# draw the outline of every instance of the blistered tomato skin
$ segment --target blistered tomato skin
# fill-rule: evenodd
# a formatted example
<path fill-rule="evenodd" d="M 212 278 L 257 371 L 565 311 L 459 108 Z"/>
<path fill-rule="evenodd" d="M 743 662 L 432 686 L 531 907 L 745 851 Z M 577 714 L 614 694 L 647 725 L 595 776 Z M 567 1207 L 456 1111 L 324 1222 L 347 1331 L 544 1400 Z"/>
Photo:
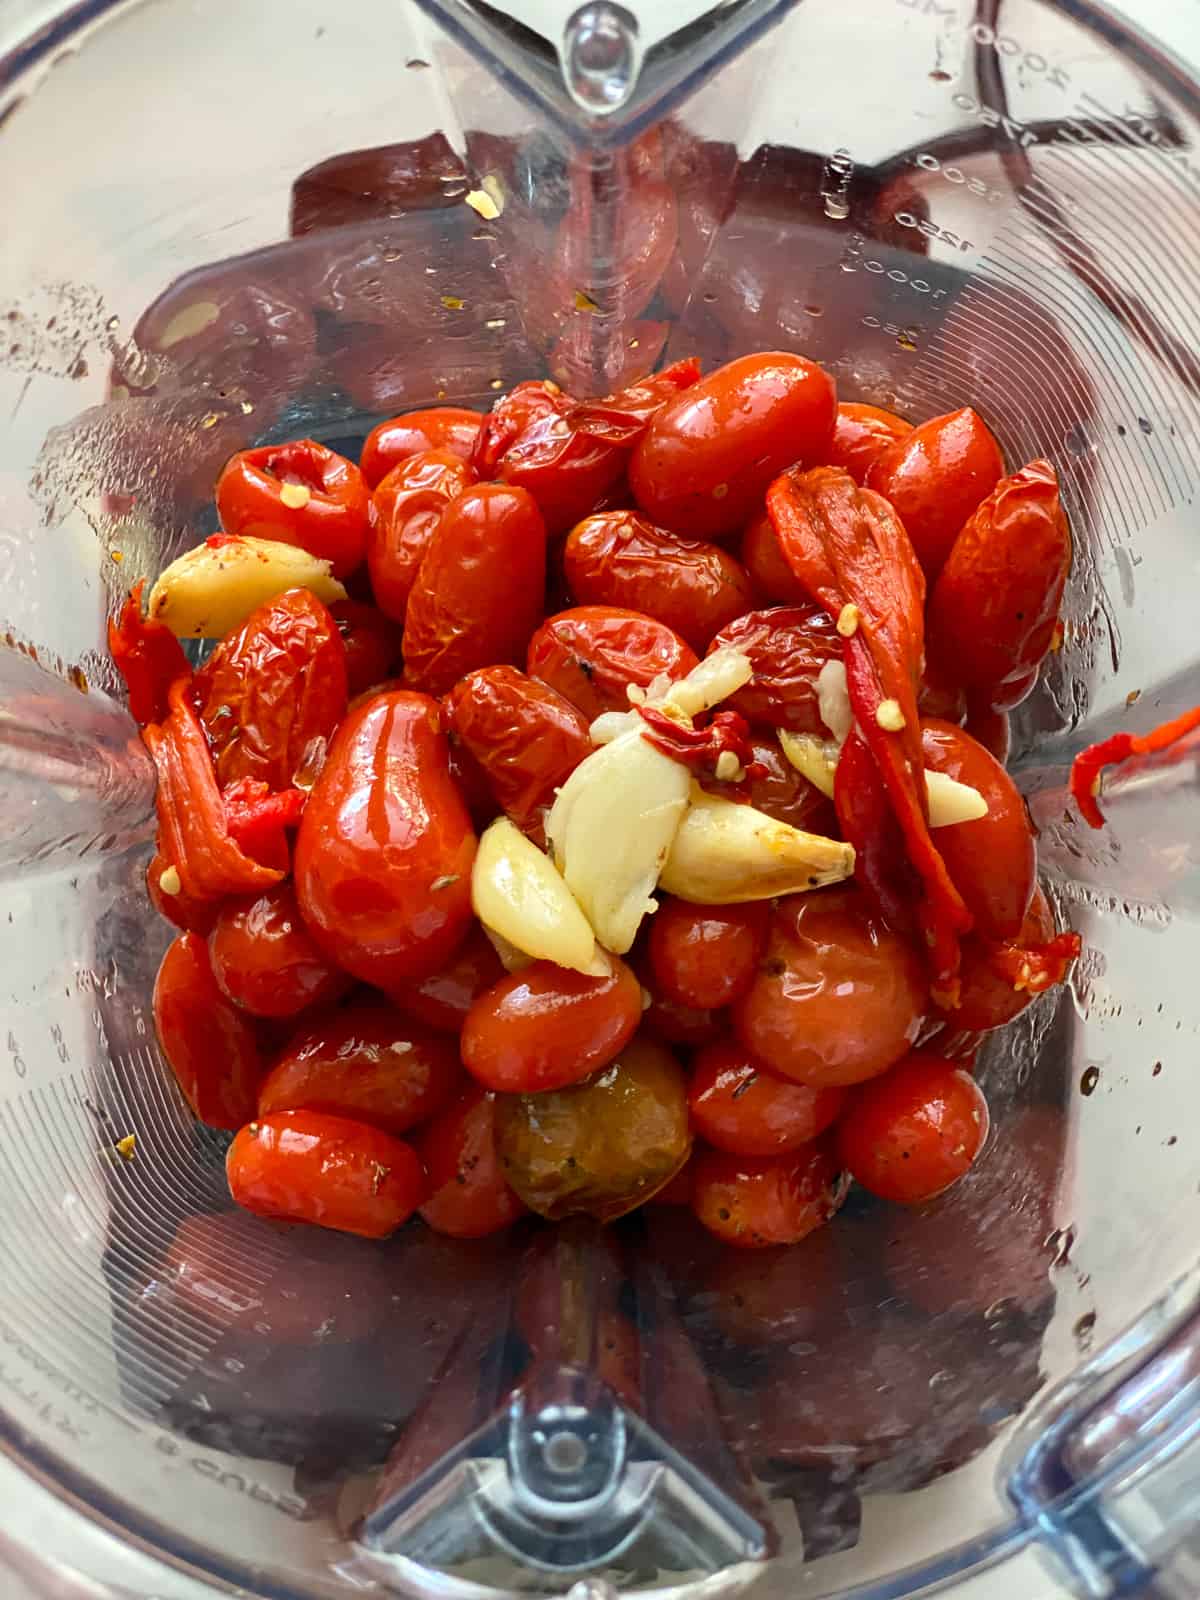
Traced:
<path fill-rule="evenodd" d="M 423 1166 L 410 1145 L 365 1123 L 312 1111 L 294 1110 L 264 1116 L 242 1128 L 228 1149 L 226 1167 L 231 1195 L 237 1204 L 260 1215 L 316 1225 L 369 1238 L 386 1238 L 413 1214 L 425 1196 L 427 1181 Z"/>
<path fill-rule="evenodd" d="M 762 498 L 772 478 L 796 463 L 811 467 L 826 459 L 836 417 L 836 395 L 833 382 L 821 369 L 802 357 L 780 352 L 766 352 L 737 359 L 716 370 L 659 411 L 633 453 L 628 476 L 639 507 L 657 524 L 694 538 L 720 537 L 735 532 L 762 509 Z"/>
<path fill-rule="evenodd" d="M 718 1009 L 728 1005 L 750 989 L 766 943 L 770 912 L 767 902 L 716 907 L 694 904 L 663 896 L 650 924 L 647 949 L 654 995 L 693 1009 Z"/>
<path fill-rule="evenodd" d="M 764 512 L 749 522 L 742 536 L 740 551 L 741 561 L 762 601 L 779 606 L 796 606 L 810 604 L 811 598 L 787 562 L 770 519 Z"/>
<path fill-rule="evenodd" d="M 383 682 L 400 654 L 400 629 L 377 608 L 362 602 L 349 599 L 333 603 L 329 608 L 344 646 L 348 694 L 353 697 Z"/>
<path fill-rule="evenodd" d="M 608 606 L 580 606 L 548 617 L 530 640 L 526 665 L 529 675 L 550 685 L 579 709 L 589 723 L 605 711 L 630 709 L 625 687 L 630 683 L 646 687 L 663 671 L 673 678 L 683 677 L 699 662 L 696 654 L 677 633 L 652 617 L 623 608 Z"/>
<path fill-rule="evenodd" d="M 842 467 L 862 487 L 870 467 L 886 449 L 913 432 L 913 426 L 893 413 L 865 404 L 843 403 L 839 405 L 832 444 L 825 464 Z"/>
<path fill-rule="evenodd" d="M 854 1092 L 838 1129 L 837 1148 L 840 1160 L 857 1181 L 881 1198 L 902 1204 L 920 1204 L 941 1194 L 967 1172 L 986 1141 L 989 1125 L 987 1102 L 971 1075 L 955 1063 L 924 1051 L 911 1054 L 888 1074 Z"/>
<path fill-rule="evenodd" d="M 369 491 L 358 466 L 313 440 L 300 440 L 240 452 L 230 459 L 217 481 L 215 495 L 220 524 L 227 533 L 291 543 L 332 564 L 334 577 L 342 578 L 353 572 L 364 557 L 368 529 Z"/>
<path fill-rule="evenodd" d="M 444 449 L 424 451 L 405 458 L 386 475 L 373 491 L 366 555 L 372 591 L 379 609 L 396 623 L 404 623 L 409 596 L 424 558 L 446 507 L 476 481 L 469 465 L 453 452 Z"/>
<path fill-rule="evenodd" d="M 526 1208 L 504 1177 L 495 1143 L 495 1095 L 472 1084 L 420 1133 L 416 1147 L 427 1169 L 430 1193 L 420 1210 L 421 1217 L 433 1231 L 456 1238 L 478 1238 L 499 1232 L 525 1214 Z"/>
<path fill-rule="evenodd" d="M 360 468 L 369 487 L 373 489 L 400 463 L 423 452 L 436 451 L 447 452 L 466 462 L 470 460 L 483 420 L 482 414 L 468 409 L 446 407 L 408 413 L 378 424 L 367 437 L 360 456 Z"/>
<path fill-rule="evenodd" d="M 742 1156 L 716 1150 L 702 1151 L 693 1162 L 692 1208 L 703 1225 L 727 1243 L 748 1249 L 796 1243 L 834 1216 L 844 1198 L 845 1186 L 839 1180 L 837 1163 L 823 1144 L 813 1144 L 791 1153 L 774 1156 Z"/>
<path fill-rule="evenodd" d="M 751 1156 L 777 1155 L 793 1151 L 814 1140 L 834 1122 L 846 1101 L 847 1091 L 840 1088 L 815 1088 L 777 1078 L 765 1070 L 735 1040 L 717 1041 L 700 1050 L 693 1060 L 689 1086 L 689 1106 L 693 1128 L 707 1144 L 733 1154 Z"/>
<path fill-rule="evenodd" d="M 753 725 L 767 725 L 828 737 L 828 732 L 819 714 L 817 679 L 826 662 L 842 660 L 843 643 L 831 618 L 817 605 L 752 610 L 722 629 L 711 642 L 709 654 L 721 648 L 734 648 L 748 655 L 755 673 L 748 683 L 725 703 L 726 707 L 740 712 Z"/>
<path fill-rule="evenodd" d="M 630 968 L 613 956 L 610 975 L 593 979 L 542 960 L 504 978 L 475 1001 L 464 1024 L 460 1045 L 463 1064 L 485 1088 L 508 1093 L 537 1093 L 572 1085 L 598 1071 L 615 1058 L 636 1030 L 642 1015 L 642 989 Z"/>
<path fill-rule="evenodd" d="M 205 939 L 191 932 L 181 934 L 165 953 L 155 981 L 153 1001 L 154 1020 L 161 1049 L 196 1117 L 211 1126 L 232 1131 L 253 1117 L 263 1064 L 257 1035 L 251 1019 L 231 1003 L 216 984 Z"/>
<path fill-rule="evenodd" d="M 335 999 L 350 986 L 350 977 L 326 960 L 303 923 L 292 884 L 285 881 L 251 900 L 240 899 L 224 904 L 209 937 L 209 953 L 216 981 L 226 997 L 256 1017 L 290 1018 L 310 1006 Z"/>
<path fill-rule="evenodd" d="M 437 703 L 425 696 L 398 689 L 369 699 L 348 714 L 338 731 L 305 808 L 296 842 L 294 872 L 297 897 L 305 922 L 327 957 L 358 977 L 385 989 L 433 975 L 452 958 L 471 924 L 470 873 L 477 843 L 466 807 L 450 776 L 447 741 L 441 730 Z"/>

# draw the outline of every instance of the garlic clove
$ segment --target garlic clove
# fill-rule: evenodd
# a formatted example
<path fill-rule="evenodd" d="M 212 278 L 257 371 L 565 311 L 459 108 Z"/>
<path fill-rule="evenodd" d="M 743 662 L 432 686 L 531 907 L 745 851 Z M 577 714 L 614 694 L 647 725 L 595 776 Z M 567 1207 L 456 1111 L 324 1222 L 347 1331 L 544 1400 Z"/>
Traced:
<path fill-rule="evenodd" d="M 496 938 L 531 959 L 542 959 L 592 975 L 596 958 L 595 937 L 586 917 L 554 863 L 506 818 L 498 818 L 484 832 L 477 851 L 471 878 L 472 907 L 508 970 L 513 970 Z"/>
<path fill-rule="evenodd" d="M 709 794 L 693 785 L 687 814 L 679 827 L 659 882 L 661 888 L 683 899 L 700 904 L 735 904 L 798 892 L 841 881 L 854 874 L 855 851 L 848 844 L 798 830 L 755 809 Z"/>
<path fill-rule="evenodd" d="M 149 594 L 148 615 L 166 625 L 178 638 L 220 638 L 243 623 L 257 607 L 288 589 L 306 588 L 327 604 L 347 597 L 344 587 L 332 577 L 330 564 L 293 545 L 248 536 L 220 540 L 215 546 L 207 541 L 184 553 L 161 573 Z"/>

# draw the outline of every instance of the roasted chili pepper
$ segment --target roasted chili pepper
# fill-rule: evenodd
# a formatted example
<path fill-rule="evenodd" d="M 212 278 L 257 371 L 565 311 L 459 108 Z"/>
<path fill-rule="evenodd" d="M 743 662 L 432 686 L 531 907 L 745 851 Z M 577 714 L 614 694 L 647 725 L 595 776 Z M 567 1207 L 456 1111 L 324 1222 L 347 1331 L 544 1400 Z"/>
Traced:
<path fill-rule="evenodd" d="M 889 924 L 899 932 L 911 933 L 913 926 L 913 907 L 919 888 L 905 852 L 903 839 L 876 761 L 863 734 L 855 725 L 842 747 L 835 773 L 834 802 L 842 837 L 856 849 L 855 876 L 873 898 Z"/>
<path fill-rule="evenodd" d="M 262 865 L 286 873 L 290 866 L 290 851 L 286 830 L 298 826 L 307 798 L 305 791 L 295 788 L 272 792 L 262 780 L 242 778 L 228 788 L 223 795 L 229 835 L 248 857 Z"/>
<path fill-rule="evenodd" d="M 168 712 L 167 692 L 177 678 L 191 679 L 192 670 L 175 635 L 162 622 L 143 617 L 141 600 L 145 579 L 133 588 L 117 619 L 109 619 L 107 632 L 110 654 L 127 687 L 130 712 L 140 727 L 163 721 Z"/>
<path fill-rule="evenodd" d="M 1063 981 L 1070 963 L 1079 956 L 1083 942 L 1076 932 L 1064 932 L 1041 945 L 1023 946 L 1014 942 L 997 945 L 989 954 L 988 963 L 997 976 L 1010 983 L 1013 989 L 1036 995 Z"/>
<path fill-rule="evenodd" d="M 654 707 L 640 706 L 637 711 L 648 726 L 642 736 L 661 753 L 681 763 L 698 776 L 723 778 L 731 775 L 721 771 L 722 756 L 731 755 L 743 777 L 765 776 L 765 767 L 755 761 L 751 745 L 749 724 L 739 713 L 732 711 L 716 712 L 706 727 L 688 727 Z"/>
<path fill-rule="evenodd" d="M 1142 735 L 1119 733 L 1088 747 L 1077 755 L 1071 768 L 1070 783 L 1071 792 L 1085 820 L 1094 829 L 1102 828 L 1105 820 L 1098 803 L 1104 769 L 1121 763 L 1135 756 L 1164 751 L 1200 725 L 1200 705 Z"/>

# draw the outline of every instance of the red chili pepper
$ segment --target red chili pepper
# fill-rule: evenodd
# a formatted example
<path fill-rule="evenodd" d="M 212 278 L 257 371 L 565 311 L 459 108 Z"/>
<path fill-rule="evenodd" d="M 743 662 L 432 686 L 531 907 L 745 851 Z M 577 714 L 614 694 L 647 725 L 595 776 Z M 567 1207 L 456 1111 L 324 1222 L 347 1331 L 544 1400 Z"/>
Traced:
<path fill-rule="evenodd" d="M 1036 995 L 1063 981 L 1070 963 L 1081 954 L 1082 941 L 1078 933 L 1066 932 L 1056 936 L 1045 944 L 1023 947 L 1015 943 L 1006 943 L 996 946 L 989 954 L 988 961 L 993 971 L 1015 989 Z"/>
<path fill-rule="evenodd" d="M 230 836 L 246 855 L 261 865 L 286 873 L 290 867 L 290 849 L 285 830 L 298 826 L 308 795 L 297 787 L 274 792 L 261 780 L 242 778 L 229 787 L 223 794 L 227 824 Z"/>
<path fill-rule="evenodd" d="M 161 724 L 153 723 L 144 728 L 142 737 L 155 763 L 158 780 L 156 800 L 160 853 L 177 871 L 185 894 L 196 899 L 218 899 L 231 894 L 256 893 L 280 881 L 284 872 L 265 866 L 246 854 L 232 836 L 204 730 L 188 695 L 189 681 L 178 677 L 168 690 L 169 713 Z"/>
<path fill-rule="evenodd" d="M 651 745 L 665 755 L 681 763 L 698 776 L 715 777 L 719 757 L 726 752 L 734 754 L 747 779 L 765 775 L 766 768 L 754 759 L 748 722 L 739 713 L 732 711 L 717 712 L 706 727 L 686 727 L 655 707 L 640 706 L 637 711 L 649 727 L 642 735 Z"/>
<path fill-rule="evenodd" d="M 1094 829 L 1102 828 L 1105 820 L 1098 804 L 1102 775 L 1105 768 L 1122 763 L 1134 756 L 1160 752 L 1170 747 L 1200 725 L 1200 705 L 1163 724 L 1144 735 L 1120 733 L 1090 746 L 1077 755 L 1071 768 L 1070 789 L 1085 820 Z"/>
<path fill-rule="evenodd" d="M 109 619 L 108 640 L 110 654 L 127 687 L 130 712 L 139 726 L 162 721 L 167 715 L 167 692 L 177 678 L 191 679 L 192 670 L 175 635 L 161 622 L 143 617 L 141 600 L 144 584 L 143 579 L 133 588 L 117 619 Z"/>
<path fill-rule="evenodd" d="M 835 772 L 834 802 L 843 839 L 854 847 L 856 854 L 855 875 L 871 894 L 888 922 L 900 932 L 913 932 L 913 907 L 920 890 L 905 852 L 904 841 L 879 770 L 866 739 L 856 725 L 843 744 Z"/>

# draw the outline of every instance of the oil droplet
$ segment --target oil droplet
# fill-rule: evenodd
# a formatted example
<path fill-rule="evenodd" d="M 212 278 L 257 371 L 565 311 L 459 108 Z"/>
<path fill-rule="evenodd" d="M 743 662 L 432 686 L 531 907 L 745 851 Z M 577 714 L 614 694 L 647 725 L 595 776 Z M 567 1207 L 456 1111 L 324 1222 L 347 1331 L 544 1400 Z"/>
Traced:
<path fill-rule="evenodd" d="M 850 204 L 844 199 L 834 195 L 827 194 L 822 197 L 826 216 L 832 220 L 844 220 L 850 215 Z"/>
<path fill-rule="evenodd" d="M 73 665 L 68 670 L 68 679 L 76 689 L 85 694 L 89 692 L 90 685 L 83 669 L 77 665 Z"/>
<path fill-rule="evenodd" d="M 1117 423 L 1116 428 L 1117 436 L 1124 438 L 1127 434 L 1127 430 L 1124 424 Z"/>
<path fill-rule="evenodd" d="M 418 57 L 414 57 L 407 60 L 405 65 L 408 70 L 428 70 L 431 64 L 426 60 Z"/>
<path fill-rule="evenodd" d="M 494 390 L 500 390 L 503 386 L 503 381 L 499 378 L 497 378 L 490 381 L 490 388 Z"/>
<path fill-rule="evenodd" d="M 1091 1349 L 1093 1331 L 1097 1320 L 1097 1315 L 1095 1311 L 1090 1311 L 1079 1317 L 1073 1328 L 1073 1335 L 1081 1352 L 1085 1352 Z"/>
<path fill-rule="evenodd" d="M 806 304 L 802 307 L 804 314 L 810 317 L 815 318 L 822 316 L 824 312 L 824 308 L 814 303 Z"/>
<path fill-rule="evenodd" d="M 940 68 L 936 68 L 928 74 L 930 80 L 936 82 L 949 82 L 952 78 L 951 74 Z"/>
<path fill-rule="evenodd" d="M 219 418 L 217 414 L 210 412 L 201 419 L 200 425 L 202 429 L 209 430 L 218 424 Z"/>
<path fill-rule="evenodd" d="M 1100 1070 L 1096 1065 L 1091 1065 L 1082 1073 L 1080 1081 L 1080 1092 L 1086 1097 L 1091 1095 L 1097 1086 L 1100 1078 Z"/>
<path fill-rule="evenodd" d="M 1152 1071 L 1152 1077 L 1157 1077 L 1161 1074 L 1163 1066 L 1162 1061 L 1156 1061 L 1153 1066 Z"/>
<path fill-rule="evenodd" d="M 1137 421 L 1138 427 L 1144 435 L 1149 436 L 1153 434 L 1154 430 L 1150 421 L 1146 418 L 1138 416 Z"/>

